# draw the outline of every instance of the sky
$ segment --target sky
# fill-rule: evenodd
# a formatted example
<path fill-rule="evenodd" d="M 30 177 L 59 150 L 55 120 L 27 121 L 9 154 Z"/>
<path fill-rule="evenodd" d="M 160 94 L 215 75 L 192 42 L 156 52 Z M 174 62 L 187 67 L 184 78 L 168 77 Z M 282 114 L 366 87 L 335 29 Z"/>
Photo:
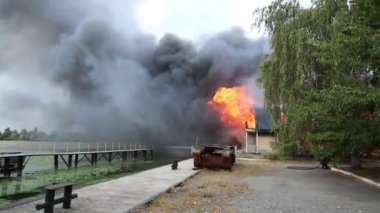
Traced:
<path fill-rule="evenodd" d="M 7 50 L 0 53 L 0 130 L 9 126 L 16 129 L 38 127 L 51 130 L 54 125 L 50 116 L 57 116 L 68 124 L 79 123 L 82 113 L 76 112 L 78 107 L 82 107 L 81 103 L 76 102 L 76 106 L 71 106 L 72 95 L 69 86 L 73 86 L 77 83 L 88 83 L 79 76 L 69 73 L 72 69 L 61 67 L 62 63 L 70 64 L 71 57 L 86 57 L 83 63 L 93 63 L 98 66 L 93 60 L 94 51 L 107 52 L 109 48 L 117 52 L 126 47 L 114 45 L 112 40 L 120 39 L 121 34 L 127 37 L 136 34 L 140 39 L 147 41 L 145 49 L 140 50 L 136 47 L 137 52 L 150 51 L 154 46 L 151 42 L 150 37 L 154 37 L 157 43 L 166 33 L 171 33 L 196 45 L 209 42 L 209 38 L 216 37 L 213 44 L 221 39 L 220 32 L 225 32 L 237 27 L 243 29 L 245 37 L 257 39 L 263 36 L 263 32 L 250 28 L 253 21 L 252 13 L 255 9 L 269 4 L 271 0 L 146 0 L 105 0 L 69 1 L 57 4 L 52 0 L 39 0 L 32 4 L 27 1 L 16 2 L 9 0 L 0 1 L 1 18 L 0 23 L 0 47 Z M 263 106 L 262 91 L 253 80 L 248 86 L 257 106 Z M 92 38 L 106 41 L 113 46 L 102 49 L 98 47 L 86 50 L 84 45 L 92 45 Z M 94 81 L 101 82 L 104 74 L 96 71 L 82 74 L 91 74 Z M 80 80 L 67 83 L 69 77 L 78 77 Z M 92 117 L 87 108 L 83 111 L 88 113 L 87 117 Z M 90 123 L 97 123 L 90 120 L 82 119 Z M 73 124 L 72 129 L 80 129 Z M 94 85 L 88 84 L 85 90 Z M 119 86 L 126 87 L 122 81 Z M 69 61 L 61 62 L 64 57 Z M 101 31 L 109 30 L 110 34 Z M 146 38 L 140 34 L 145 32 Z M 57 79 L 57 75 L 65 78 Z M 95 35 L 100 35 L 100 37 L 90 37 Z M 93 114 L 100 114 L 94 110 Z M 127 50 L 124 54 L 130 54 Z M 3 21 L 8 18 L 8 22 Z"/>
<path fill-rule="evenodd" d="M 257 37 L 261 36 L 256 29 L 251 31 L 252 13 L 255 8 L 262 7 L 269 4 L 271 0 L 252 1 L 254 0 L 205 0 L 201 1 L 187 0 L 176 1 L 170 0 L 143 0 L 137 7 L 136 14 L 142 30 L 153 33 L 159 37 L 167 32 L 171 32 L 190 39 L 194 39 L 216 33 L 227 29 L 231 27 L 239 27 L 243 29 L 252 37 Z"/>
<path fill-rule="evenodd" d="M 257 8 L 261 8 L 270 4 L 273 0 L 184 0 L 140 0 L 135 6 L 133 14 L 141 30 L 155 34 L 158 38 L 168 32 L 173 33 L 192 40 L 200 39 L 204 36 L 220 32 L 232 27 L 239 27 L 245 30 L 249 37 L 256 38 L 263 36 L 263 31 L 256 28 L 251 30 L 251 25 L 253 20 L 252 15 L 253 11 Z M 110 6 L 114 12 L 117 23 L 125 18 L 122 17 L 131 14 L 123 10 L 123 6 L 126 2 L 122 0 L 117 0 L 118 3 Z M 310 6 L 310 0 L 300 0 L 302 6 Z M 123 27 L 129 27 L 128 25 Z"/>

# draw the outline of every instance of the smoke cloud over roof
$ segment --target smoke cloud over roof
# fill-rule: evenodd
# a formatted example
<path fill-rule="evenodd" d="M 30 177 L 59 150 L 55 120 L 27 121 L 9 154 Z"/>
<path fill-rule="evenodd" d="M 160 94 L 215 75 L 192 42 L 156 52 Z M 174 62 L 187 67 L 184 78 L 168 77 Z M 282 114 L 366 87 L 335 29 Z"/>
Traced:
<path fill-rule="evenodd" d="M 223 139 L 223 128 L 216 114 L 206 107 L 206 103 L 219 86 L 234 86 L 252 82 L 266 46 L 265 40 L 249 40 L 241 29 L 236 28 L 225 31 L 198 42 L 184 40 L 173 34 L 167 34 L 158 40 L 152 35 L 140 32 L 132 17 L 125 22 L 131 30 L 121 31 L 112 21 L 112 13 L 103 6 L 104 2 L 100 1 L 6 0 L 0 2 L 0 86 L 0 127 L 29 128 L 38 127 L 43 130 L 56 130 L 62 133 L 73 133 L 81 135 L 85 140 L 104 141 L 142 141 L 154 143 L 177 144 L 192 144 L 197 136 L 208 141 Z M 133 5 L 126 0 L 125 10 L 133 10 Z"/>

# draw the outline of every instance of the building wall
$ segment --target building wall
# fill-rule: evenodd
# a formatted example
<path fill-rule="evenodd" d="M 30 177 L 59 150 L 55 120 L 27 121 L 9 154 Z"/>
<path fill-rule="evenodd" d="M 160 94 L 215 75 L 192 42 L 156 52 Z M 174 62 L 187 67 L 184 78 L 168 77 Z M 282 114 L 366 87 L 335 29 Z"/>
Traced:
<path fill-rule="evenodd" d="M 259 134 L 258 138 L 259 148 L 259 152 L 262 153 L 270 151 L 272 151 L 271 143 L 275 142 L 275 137 L 270 135 L 265 135 Z M 256 145 L 256 136 L 254 132 L 248 132 L 247 136 L 249 137 L 247 139 L 248 145 Z M 253 150 L 248 150 L 251 151 Z"/>
<path fill-rule="evenodd" d="M 262 153 L 270 151 L 272 151 L 272 149 L 271 145 L 274 141 L 275 143 L 275 137 L 270 135 L 259 135 L 258 139 L 259 143 L 259 152 Z"/>

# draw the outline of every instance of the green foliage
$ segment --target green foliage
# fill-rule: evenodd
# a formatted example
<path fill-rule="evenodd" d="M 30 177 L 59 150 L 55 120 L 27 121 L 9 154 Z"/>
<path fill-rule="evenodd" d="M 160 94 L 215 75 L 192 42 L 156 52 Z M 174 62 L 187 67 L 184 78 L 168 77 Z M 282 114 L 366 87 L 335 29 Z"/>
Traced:
<path fill-rule="evenodd" d="M 278 120 L 278 124 L 274 129 L 278 135 L 281 143 L 280 152 L 285 154 L 301 143 L 310 142 L 317 156 L 339 156 L 368 150 L 380 146 L 380 41 L 380 2 L 375 0 L 352 0 L 349 4 L 344 0 L 315 0 L 311 8 L 302 8 L 297 0 L 276 0 L 269 6 L 255 11 L 257 26 L 263 26 L 271 35 L 272 52 L 261 66 L 259 82 L 264 88 L 265 103 L 272 116 Z M 285 113 L 286 121 L 280 121 L 281 112 Z"/>
<path fill-rule="evenodd" d="M 12 134 L 12 132 L 9 127 L 5 129 L 2 135 L 2 138 L 1 139 L 5 140 L 11 138 Z"/>
<path fill-rule="evenodd" d="M 280 155 L 279 153 L 274 151 L 275 152 L 267 152 L 263 154 L 263 157 L 267 159 L 274 160 L 280 160 Z"/>
<path fill-rule="evenodd" d="M 5 129 L 3 133 L 0 132 L 0 140 L 23 140 L 27 141 L 31 140 L 34 141 L 38 141 L 55 140 L 56 138 L 57 133 L 53 131 L 52 133 L 48 134 L 42 131 L 39 131 L 38 128 L 34 128 L 34 130 L 30 131 L 25 130 L 27 129 L 23 129 L 19 132 L 18 130 L 11 130 L 9 127 Z"/>

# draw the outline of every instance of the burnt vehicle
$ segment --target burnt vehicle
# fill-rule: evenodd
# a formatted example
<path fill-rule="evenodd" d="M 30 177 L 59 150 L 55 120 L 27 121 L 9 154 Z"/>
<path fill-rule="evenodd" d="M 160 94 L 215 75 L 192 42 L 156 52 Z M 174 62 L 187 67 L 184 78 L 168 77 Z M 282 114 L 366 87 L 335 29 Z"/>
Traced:
<path fill-rule="evenodd" d="M 234 146 L 230 146 L 222 145 L 214 144 L 216 145 L 205 145 L 197 146 L 193 147 L 192 153 L 194 160 L 194 167 L 198 168 L 221 169 L 231 169 L 233 164 L 235 163 L 236 157 L 236 149 Z"/>

